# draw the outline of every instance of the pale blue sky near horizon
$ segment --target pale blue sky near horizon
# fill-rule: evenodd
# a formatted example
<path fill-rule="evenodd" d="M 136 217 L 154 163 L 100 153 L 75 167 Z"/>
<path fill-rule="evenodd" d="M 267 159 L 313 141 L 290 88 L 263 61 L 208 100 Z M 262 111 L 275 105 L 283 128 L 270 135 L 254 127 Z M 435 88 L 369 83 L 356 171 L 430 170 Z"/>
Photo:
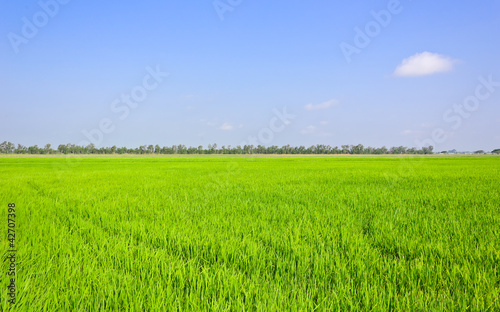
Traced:
<path fill-rule="evenodd" d="M 500 1 L 432 1 L 428 0 L 342 1 L 218 1 L 220 7 L 232 8 L 224 13 L 217 12 L 213 1 L 123 1 L 118 4 L 105 2 L 40 0 L 40 1 L 0 2 L 0 139 L 26 145 L 63 144 L 96 141 L 98 146 L 122 146 L 135 147 L 145 144 L 203 146 L 214 143 L 235 146 L 253 137 L 262 145 L 325 145 L 362 144 L 369 146 L 416 146 L 429 142 L 438 150 L 491 150 L 500 147 Z M 113 103 L 124 95 L 143 88 L 144 78 L 154 87 L 144 93 L 146 98 L 124 116 L 125 102 Z M 287 124 L 276 122 L 275 109 L 296 116 Z M 158 69 L 169 74 L 158 81 L 148 78 L 149 72 Z M 371 42 L 355 46 L 358 27 Z M 347 44 L 357 50 L 348 62 L 341 48 Z M 99 131 L 99 124 L 104 118 L 111 122 L 112 131 Z M 470 106 L 459 113 L 455 106 L 465 102 Z M 390 12 L 379 20 L 371 13 Z M 86 138 L 85 133 L 101 133 Z M 493 80 L 485 87 L 484 80 Z"/>

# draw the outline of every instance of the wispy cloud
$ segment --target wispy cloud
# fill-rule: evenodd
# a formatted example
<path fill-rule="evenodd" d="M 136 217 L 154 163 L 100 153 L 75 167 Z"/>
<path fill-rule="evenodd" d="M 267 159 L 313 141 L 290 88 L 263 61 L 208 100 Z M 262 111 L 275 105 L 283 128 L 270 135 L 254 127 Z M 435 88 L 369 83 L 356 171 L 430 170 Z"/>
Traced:
<path fill-rule="evenodd" d="M 302 134 L 311 134 L 315 132 L 317 128 L 317 127 L 311 125 L 309 126 L 308 126 L 302 130 L 301 131 Z"/>
<path fill-rule="evenodd" d="M 328 101 L 315 105 L 314 105 L 311 103 L 307 104 L 304 108 L 307 110 L 317 110 L 326 109 L 339 104 L 339 101 L 335 99 L 331 99 L 333 100 Z"/>
<path fill-rule="evenodd" d="M 227 123 L 224 123 L 219 129 L 221 130 L 228 131 L 233 129 L 233 126 Z"/>
<path fill-rule="evenodd" d="M 451 71 L 454 65 L 457 61 L 447 56 L 442 55 L 434 53 L 426 52 L 418 53 L 414 55 L 403 60 L 401 64 L 396 68 L 394 72 L 394 76 L 401 77 L 410 77 L 431 75 L 433 74 Z"/>

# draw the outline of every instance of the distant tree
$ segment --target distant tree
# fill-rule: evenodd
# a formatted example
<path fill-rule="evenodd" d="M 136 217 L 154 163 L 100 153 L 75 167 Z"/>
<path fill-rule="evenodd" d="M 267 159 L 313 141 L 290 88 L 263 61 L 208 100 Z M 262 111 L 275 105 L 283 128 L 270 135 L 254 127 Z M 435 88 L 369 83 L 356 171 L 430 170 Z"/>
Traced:
<path fill-rule="evenodd" d="M 374 151 L 375 154 L 386 154 L 388 151 L 386 147 L 384 146 L 380 148 L 375 148 Z"/>
<path fill-rule="evenodd" d="M 342 153 L 345 154 L 349 154 L 350 152 L 350 146 L 348 145 L 343 145 L 341 146 L 342 150 Z"/>
<path fill-rule="evenodd" d="M 5 141 L 0 144 L 0 153 L 13 153 L 15 150 L 15 146 L 14 144 L 10 142 Z"/>
<path fill-rule="evenodd" d="M 125 147 L 119 147 L 121 148 L 117 148 L 117 153 L 120 154 L 126 154 L 127 152 L 127 148 Z"/>
<path fill-rule="evenodd" d="M 188 149 L 187 148 L 185 145 L 181 144 L 177 146 L 178 153 L 181 154 L 186 154 Z"/>
<path fill-rule="evenodd" d="M 433 146 L 428 146 L 430 147 L 422 147 L 422 153 L 425 154 L 432 154 L 433 152 Z"/>
<path fill-rule="evenodd" d="M 92 143 L 90 143 L 86 148 L 88 152 L 88 153 L 93 154 L 97 153 L 97 151 L 94 144 Z M 71 150 L 71 146 L 67 146 L 70 148 Z"/>
<path fill-rule="evenodd" d="M 14 153 L 15 149 L 15 145 L 14 144 L 10 142 L 5 141 L 0 144 L 0 153 Z"/>
<path fill-rule="evenodd" d="M 334 154 L 340 154 L 342 151 L 338 148 L 340 147 L 337 146 L 333 147 L 331 153 Z"/>
<path fill-rule="evenodd" d="M 473 153 L 477 154 L 484 154 L 485 153 L 484 150 L 478 150 Z"/>
<path fill-rule="evenodd" d="M 15 149 L 15 145 L 13 143 L 9 142 L 7 144 L 7 153 L 13 153 Z"/>
<path fill-rule="evenodd" d="M 17 149 L 16 147 L 15 153 L 19 154 L 23 154 L 27 153 L 27 148 L 24 146 L 20 144 L 18 144 Z"/>
<path fill-rule="evenodd" d="M 39 145 L 36 145 L 28 147 L 28 153 L 31 154 L 40 154 L 41 152 L 38 146 Z"/>
<path fill-rule="evenodd" d="M 494 154 L 500 154 L 500 148 L 498 149 L 496 149 L 491 152 Z"/>
<path fill-rule="evenodd" d="M 284 154 L 288 154 L 293 153 L 293 151 L 294 149 L 288 144 L 282 147 L 282 151 Z"/>
<path fill-rule="evenodd" d="M 363 154 L 374 154 L 374 148 L 372 147 L 366 147 L 365 149 L 364 147 Z"/>
<path fill-rule="evenodd" d="M 351 154 L 362 154 L 364 149 L 364 146 L 361 144 L 359 144 L 355 146 L 351 146 L 351 150 L 350 148 Z"/>
<path fill-rule="evenodd" d="M 46 144 L 44 147 L 44 152 L 47 154 L 52 154 L 51 144 Z"/>
<path fill-rule="evenodd" d="M 398 146 L 400 147 L 391 147 L 389 151 L 390 154 L 405 154 L 407 149 L 407 148 L 403 146 Z"/>
<path fill-rule="evenodd" d="M 67 148 L 66 150 L 66 145 L 62 144 L 61 143 L 58 147 L 58 151 L 63 154 L 66 154 Z"/>
<path fill-rule="evenodd" d="M 266 148 L 262 145 L 259 144 L 256 149 L 257 149 L 257 153 L 261 154 L 265 154 L 266 150 Z M 251 151 L 252 155 L 254 151 Z"/>

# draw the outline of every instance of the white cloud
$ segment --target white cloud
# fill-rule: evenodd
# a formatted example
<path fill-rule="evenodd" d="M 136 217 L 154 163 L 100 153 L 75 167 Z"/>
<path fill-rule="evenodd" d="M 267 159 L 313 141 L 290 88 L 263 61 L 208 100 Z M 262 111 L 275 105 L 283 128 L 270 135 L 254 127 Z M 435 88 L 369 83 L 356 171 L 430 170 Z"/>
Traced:
<path fill-rule="evenodd" d="M 319 128 L 315 126 L 311 125 L 310 125 L 300 131 L 301 134 L 307 135 L 311 135 L 319 137 L 330 137 L 334 134 L 327 132 L 323 131 Z"/>
<path fill-rule="evenodd" d="M 233 126 L 227 123 L 224 123 L 219 129 L 221 130 L 228 131 L 233 129 Z"/>
<path fill-rule="evenodd" d="M 330 122 L 327 121 L 320 121 L 320 125 L 326 125 Z"/>
<path fill-rule="evenodd" d="M 317 128 L 315 126 L 309 125 L 311 126 L 308 126 L 302 130 L 301 131 L 302 134 L 311 134 L 315 132 Z"/>
<path fill-rule="evenodd" d="M 317 110 L 326 109 L 339 104 L 338 100 L 334 99 L 332 99 L 332 100 L 315 105 L 312 104 L 312 103 L 305 105 L 305 109 L 308 110 Z"/>
<path fill-rule="evenodd" d="M 434 53 L 426 52 L 418 53 L 408 58 L 404 59 L 400 65 L 394 70 L 394 75 L 399 77 L 422 76 L 445 72 L 453 70 L 453 66 L 457 61 L 450 58 L 450 57 Z"/>

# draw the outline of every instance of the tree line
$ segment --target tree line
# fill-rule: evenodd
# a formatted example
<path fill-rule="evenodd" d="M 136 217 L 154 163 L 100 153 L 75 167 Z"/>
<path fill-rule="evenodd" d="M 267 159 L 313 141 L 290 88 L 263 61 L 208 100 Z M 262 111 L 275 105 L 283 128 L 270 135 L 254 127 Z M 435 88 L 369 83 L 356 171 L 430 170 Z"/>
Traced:
<path fill-rule="evenodd" d="M 403 146 L 387 148 L 385 146 L 377 148 L 371 147 L 366 147 L 361 144 L 355 145 L 344 145 L 332 147 L 329 145 L 313 145 L 309 147 L 301 146 L 300 147 L 287 145 L 281 147 L 273 145 L 268 147 L 261 145 L 248 145 L 232 147 L 231 145 L 219 147 L 217 144 L 209 144 L 206 149 L 202 146 L 194 147 L 188 147 L 182 144 L 169 146 L 149 145 L 143 145 L 136 148 L 119 147 L 115 146 L 109 147 L 97 147 L 93 144 L 82 146 L 71 144 L 61 144 L 54 150 L 50 144 L 46 144 L 43 148 L 36 145 L 27 147 L 20 144 L 16 145 L 10 142 L 4 141 L 0 146 L 0 153 L 7 154 L 367 154 L 371 155 L 392 154 L 433 154 L 433 146 L 425 147 L 418 149 L 414 147 L 408 148 Z M 492 153 L 500 154 L 500 149 L 495 149 Z"/>
<path fill-rule="evenodd" d="M 115 146 L 109 147 L 97 147 L 93 144 L 82 146 L 71 144 L 61 144 L 54 150 L 50 144 L 40 147 L 37 145 L 27 147 L 20 144 L 16 145 L 10 142 L 4 141 L 0 146 L 0 153 L 7 154 L 433 154 L 433 146 L 423 147 L 420 149 L 403 147 L 403 146 L 387 148 L 385 146 L 378 148 L 370 147 L 366 147 L 361 144 L 355 145 L 345 145 L 332 147 L 329 145 L 313 145 L 309 147 L 301 146 L 294 146 L 286 145 L 281 147 L 273 145 L 271 146 L 255 145 L 240 145 L 233 147 L 231 145 L 219 147 L 217 144 L 209 144 L 206 149 L 202 146 L 194 147 L 188 147 L 182 144 L 169 146 L 149 145 L 143 145 L 136 148 L 119 147 Z"/>

